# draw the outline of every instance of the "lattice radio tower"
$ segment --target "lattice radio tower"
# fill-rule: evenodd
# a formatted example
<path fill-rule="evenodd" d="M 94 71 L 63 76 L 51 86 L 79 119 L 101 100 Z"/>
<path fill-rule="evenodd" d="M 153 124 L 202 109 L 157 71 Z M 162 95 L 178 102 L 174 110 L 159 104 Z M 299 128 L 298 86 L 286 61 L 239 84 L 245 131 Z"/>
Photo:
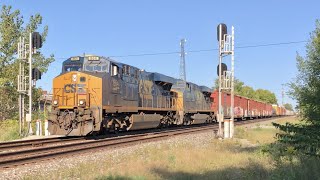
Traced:
<path fill-rule="evenodd" d="M 186 40 L 187 39 L 181 39 L 180 44 L 181 49 L 180 58 L 180 79 L 184 81 L 185 83 L 186 81 L 186 76 L 185 61 L 185 56 L 186 54 L 184 48 Z"/>

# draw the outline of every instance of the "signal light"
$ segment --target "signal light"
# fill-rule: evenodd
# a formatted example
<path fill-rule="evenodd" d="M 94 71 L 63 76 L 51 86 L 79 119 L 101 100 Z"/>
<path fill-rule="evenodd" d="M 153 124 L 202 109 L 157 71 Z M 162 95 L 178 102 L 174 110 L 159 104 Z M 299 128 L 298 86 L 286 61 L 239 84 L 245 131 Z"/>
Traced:
<path fill-rule="evenodd" d="M 42 38 L 40 34 L 38 33 L 40 32 L 33 32 L 32 35 L 32 42 L 33 48 L 38 49 L 42 47 Z"/>
<path fill-rule="evenodd" d="M 227 65 L 225 63 L 221 63 L 221 75 L 223 76 L 225 71 L 227 71 Z M 217 74 L 219 77 L 219 64 L 217 67 Z"/>
<path fill-rule="evenodd" d="M 227 28 L 226 24 L 220 23 L 217 27 L 217 39 L 218 41 L 223 40 L 224 40 L 224 35 L 227 34 Z M 221 28 L 221 38 L 220 35 L 220 26 Z"/>
<path fill-rule="evenodd" d="M 32 68 L 32 78 L 33 80 L 37 80 L 41 79 L 41 76 L 42 74 L 40 70 L 36 68 Z"/>

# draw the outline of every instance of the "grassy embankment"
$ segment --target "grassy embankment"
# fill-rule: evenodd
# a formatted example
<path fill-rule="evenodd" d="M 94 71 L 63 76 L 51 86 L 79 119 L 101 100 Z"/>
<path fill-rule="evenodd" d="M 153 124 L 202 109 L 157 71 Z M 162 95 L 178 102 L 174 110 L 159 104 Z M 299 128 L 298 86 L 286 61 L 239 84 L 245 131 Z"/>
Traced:
<path fill-rule="evenodd" d="M 156 179 L 316 179 L 320 177 L 320 162 L 314 159 L 304 162 L 295 161 L 291 162 L 288 161 L 280 163 L 269 155 L 262 152 L 266 145 L 275 141 L 274 137 L 277 132 L 269 122 L 248 126 L 250 127 L 238 127 L 236 130 L 236 138 L 232 140 L 218 140 L 211 138 L 203 142 L 194 140 L 170 143 L 163 143 L 155 145 L 150 145 L 146 147 L 127 155 L 122 155 L 115 158 L 110 154 L 107 153 L 104 159 L 97 162 L 88 162 L 79 164 L 72 168 L 67 169 L 63 167 L 46 175 L 33 175 L 24 178 L 29 179 L 47 179 L 48 176 L 52 179 Z M 286 118 L 279 121 L 283 123 L 287 121 L 298 121 L 293 118 Z"/>

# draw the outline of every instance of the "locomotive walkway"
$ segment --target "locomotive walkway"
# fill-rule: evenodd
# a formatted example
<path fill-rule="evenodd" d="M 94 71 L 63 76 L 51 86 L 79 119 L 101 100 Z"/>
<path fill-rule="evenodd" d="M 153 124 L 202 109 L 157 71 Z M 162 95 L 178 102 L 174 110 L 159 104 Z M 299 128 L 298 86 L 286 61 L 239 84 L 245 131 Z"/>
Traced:
<path fill-rule="evenodd" d="M 109 137 L 87 138 L 89 137 L 54 138 L 50 138 L 38 140 L 31 140 L 11 142 L 4 143 L 0 143 L 0 170 L 2 169 L 13 168 L 17 166 L 29 164 L 33 164 L 38 162 L 51 160 L 83 153 L 88 153 L 101 150 L 102 149 L 108 149 L 134 145 L 141 143 L 161 140 L 169 138 L 173 136 L 217 130 L 219 125 L 213 124 L 211 125 L 194 126 L 179 128 L 162 130 L 158 130 L 155 132 L 151 132 L 151 130 L 147 130 L 143 133 L 138 134 L 134 134 L 134 132 L 123 133 L 119 136 Z M 243 125 L 265 121 L 269 121 L 276 118 L 267 118 L 265 119 L 259 119 L 235 122 L 236 125 Z"/>

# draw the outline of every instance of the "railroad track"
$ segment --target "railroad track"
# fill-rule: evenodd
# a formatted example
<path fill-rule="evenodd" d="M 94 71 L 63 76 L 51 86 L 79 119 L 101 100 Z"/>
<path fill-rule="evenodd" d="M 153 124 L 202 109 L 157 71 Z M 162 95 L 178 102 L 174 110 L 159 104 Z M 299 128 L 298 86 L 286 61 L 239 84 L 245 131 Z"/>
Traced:
<path fill-rule="evenodd" d="M 0 153 L 2 153 L 4 151 L 13 151 L 19 149 L 35 147 L 43 146 L 51 144 L 61 143 L 75 141 L 85 139 L 82 137 L 55 137 L 53 138 L 34 139 L 28 140 L 24 140 L 14 141 L 4 142 L 0 143 Z"/>
<path fill-rule="evenodd" d="M 54 146 L 52 145 L 71 143 L 84 141 L 96 139 L 112 138 L 124 136 L 141 134 L 158 132 L 175 129 L 182 129 L 186 128 L 185 126 L 179 127 L 171 127 L 167 129 L 155 129 L 137 130 L 126 132 L 122 132 L 118 134 L 110 134 L 106 136 L 105 135 L 101 136 L 97 136 L 77 137 L 63 137 L 65 136 L 59 137 L 44 138 L 38 139 L 24 140 L 12 141 L 4 142 L 0 143 L 0 153 L 10 152 L 14 151 L 28 148 L 32 148 L 48 146 Z"/>
<path fill-rule="evenodd" d="M 33 147 L 26 149 L 8 152 L 0 153 L 0 170 L 3 169 L 15 167 L 20 165 L 36 163 L 40 161 L 45 161 L 77 154 L 91 152 L 99 150 L 104 149 L 134 145 L 135 144 L 154 141 L 161 140 L 174 136 L 193 133 L 196 133 L 213 130 L 218 130 L 218 124 L 211 124 L 213 125 L 200 126 L 166 130 L 154 132 L 149 132 L 140 134 L 132 135 L 127 135 L 115 137 L 107 138 L 96 139 L 92 138 L 90 139 L 78 138 L 62 139 L 62 141 L 57 141 L 59 140 L 55 138 L 49 139 L 45 139 L 44 142 L 48 143 L 56 141 L 55 143 L 65 142 L 62 144 L 54 146 L 42 147 Z M 241 125 L 260 122 L 275 119 L 273 118 L 269 118 L 265 119 L 259 119 L 234 122 L 238 125 Z M 35 141 L 30 141 L 26 143 L 37 142 Z M 3 144 L 0 144 L 0 149 Z M 70 143 L 64 143 L 69 141 Z M 16 146 L 20 144 L 14 144 Z"/>

